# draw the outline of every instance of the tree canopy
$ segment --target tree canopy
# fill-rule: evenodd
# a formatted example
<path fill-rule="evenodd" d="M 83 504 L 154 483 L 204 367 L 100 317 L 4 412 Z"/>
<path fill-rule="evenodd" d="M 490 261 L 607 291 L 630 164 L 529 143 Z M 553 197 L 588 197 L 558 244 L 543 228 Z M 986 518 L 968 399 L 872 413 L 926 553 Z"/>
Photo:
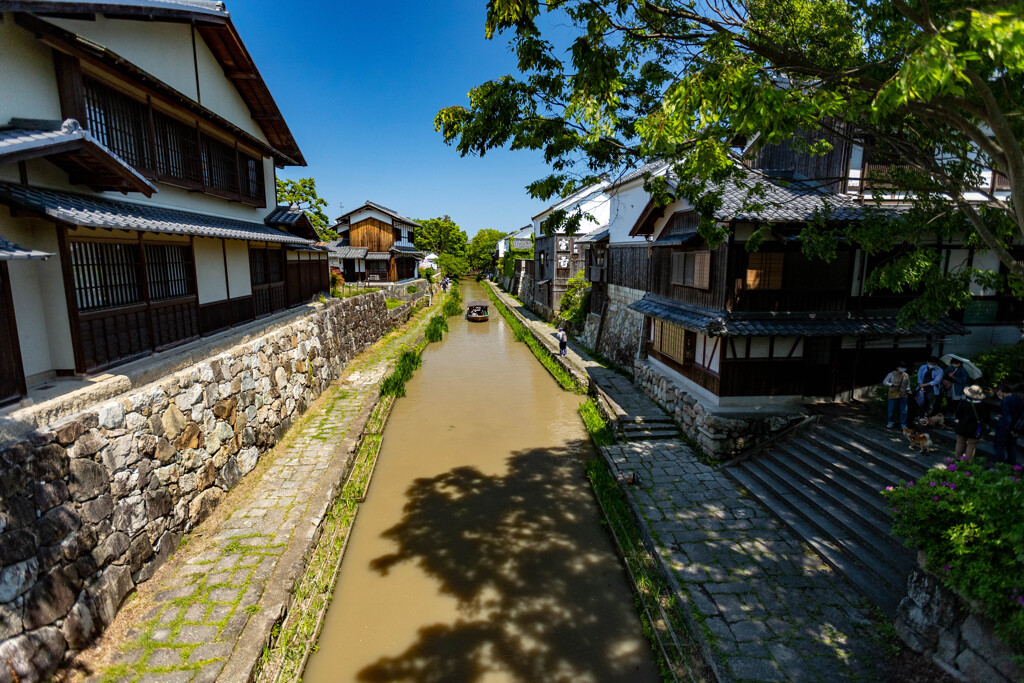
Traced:
<path fill-rule="evenodd" d="M 296 181 L 277 177 L 276 184 L 277 204 L 284 204 L 294 203 L 304 209 L 314 228 L 322 240 L 336 239 L 336 235 L 330 227 L 330 222 L 325 211 L 328 205 L 327 201 L 319 197 L 317 192 L 314 178 L 303 178 Z"/>
<path fill-rule="evenodd" d="M 467 253 L 470 267 L 484 271 L 495 268 L 497 261 L 497 243 L 504 238 L 505 234 L 500 231 L 492 229 L 480 229 L 473 237 L 469 245 Z"/>
<path fill-rule="evenodd" d="M 713 245 L 728 237 L 728 228 L 711 220 L 725 181 L 744 182 L 737 156 L 738 140 L 752 141 L 750 152 L 782 142 L 811 155 L 826 155 L 839 143 L 857 144 L 897 166 L 882 179 L 910 210 L 893 213 L 879 204 L 863 222 L 843 226 L 829 221 L 827 209 L 806 228 L 801 242 L 807 255 L 830 259 L 843 239 L 883 258 L 868 280 L 868 287 L 922 293 L 902 317 L 934 317 L 968 302 L 971 282 L 1024 294 L 1024 267 L 1011 252 L 1012 240 L 1024 238 L 1024 106 L 1024 5 L 1020 2 L 937 0 L 656 0 L 488 0 L 486 35 L 509 34 L 521 75 L 498 77 L 471 90 L 468 105 L 442 109 L 434 125 L 462 155 L 482 155 L 495 147 L 541 150 L 554 172 L 527 186 L 534 197 L 565 196 L 604 173 L 617 174 L 655 158 L 668 162 L 678 183 L 671 186 L 662 178 L 648 178 L 646 186 L 661 205 L 677 197 L 691 201 L 702 215 L 701 232 Z M 995 253 L 1009 276 L 964 265 L 946 274 L 934 245 L 938 239 L 964 235 L 968 245 Z M 562 19 L 543 22 L 571 30 L 569 50 L 555 48 L 564 35 L 544 36 L 538 20 L 542 12 L 558 12 Z M 745 185 L 748 208 L 758 206 L 765 194 L 758 180 Z M 1002 174 L 1009 196 L 981 181 L 986 168 Z"/>
<path fill-rule="evenodd" d="M 421 219 L 417 221 L 422 227 L 415 231 L 415 246 L 420 250 L 427 253 L 432 252 L 440 255 L 448 253 L 457 256 L 465 256 L 468 240 L 467 235 L 447 214 L 441 217 L 429 219 Z"/>

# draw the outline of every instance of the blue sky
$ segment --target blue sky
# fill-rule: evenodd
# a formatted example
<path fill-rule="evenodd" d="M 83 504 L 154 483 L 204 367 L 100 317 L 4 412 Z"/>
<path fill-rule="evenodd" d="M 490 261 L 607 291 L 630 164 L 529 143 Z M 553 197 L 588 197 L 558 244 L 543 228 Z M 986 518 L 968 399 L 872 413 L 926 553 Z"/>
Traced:
<path fill-rule="evenodd" d="M 308 166 L 278 170 L 286 178 L 315 177 L 320 195 L 328 201 L 330 218 L 340 216 L 339 203 L 350 211 L 370 199 L 416 219 L 448 214 L 472 236 L 480 227 L 511 231 L 528 223 L 546 204 L 528 197 L 524 185 L 548 173 L 540 153 L 498 150 L 482 158 L 460 156 L 433 129 L 434 114 L 442 107 L 465 103 L 469 89 L 489 79 L 515 71 L 515 60 L 502 36 L 488 42 L 484 37 L 485 0 L 443 0 L 439 2 L 327 2 L 320 0 L 283 4 L 278 0 L 227 0 L 228 10 L 304 153 Z"/>

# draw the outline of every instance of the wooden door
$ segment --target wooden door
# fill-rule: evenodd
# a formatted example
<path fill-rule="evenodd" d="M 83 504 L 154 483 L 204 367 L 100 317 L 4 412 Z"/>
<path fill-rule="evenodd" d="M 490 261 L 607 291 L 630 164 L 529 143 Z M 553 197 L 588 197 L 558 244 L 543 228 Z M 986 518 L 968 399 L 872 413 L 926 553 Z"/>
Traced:
<path fill-rule="evenodd" d="M 0 405 L 18 400 L 26 394 L 26 387 L 11 293 L 9 274 L 6 262 L 0 261 L 0 325 L 2 329 L 0 333 Z"/>
<path fill-rule="evenodd" d="M 834 396 L 836 392 L 836 372 L 839 361 L 839 353 L 841 345 L 841 337 L 804 337 L 804 396 Z"/>

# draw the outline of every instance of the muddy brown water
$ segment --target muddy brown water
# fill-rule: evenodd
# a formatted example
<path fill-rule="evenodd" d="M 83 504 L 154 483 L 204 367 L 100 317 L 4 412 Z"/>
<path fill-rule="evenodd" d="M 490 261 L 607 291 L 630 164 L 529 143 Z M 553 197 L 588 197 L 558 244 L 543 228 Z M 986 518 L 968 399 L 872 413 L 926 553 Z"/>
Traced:
<path fill-rule="evenodd" d="M 317 648 L 302 677 L 305 682 L 348 681 L 388 682 L 395 681 L 657 681 L 659 676 L 633 607 L 630 588 L 612 542 L 600 524 L 600 513 L 582 469 L 582 461 L 595 455 L 576 410 L 582 398 L 562 390 L 522 343 L 516 343 L 506 322 L 494 310 L 488 323 L 471 323 L 454 316 L 444 341 L 427 346 L 420 368 L 392 412 L 367 498 L 359 511 Z M 481 284 L 469 283 L 461 289 L 466 300 L 487 298 Z"/>

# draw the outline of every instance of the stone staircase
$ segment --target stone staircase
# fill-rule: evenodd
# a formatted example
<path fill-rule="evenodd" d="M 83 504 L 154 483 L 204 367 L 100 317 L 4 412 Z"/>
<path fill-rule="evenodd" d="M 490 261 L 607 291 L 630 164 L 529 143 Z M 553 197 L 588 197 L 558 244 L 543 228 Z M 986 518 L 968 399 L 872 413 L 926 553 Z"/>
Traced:
<path fill-rule="evenodd" d="M 909 449 L 907 440 L 899 433 L 878 428 L 862 420 L 830 417 L 767 447 L 759 456 L 727 468 L 727 472 L 818 553 L 828 565 L 846 576 L 854 585 L 887 613 L 893 614 L 906 589 L 906 579 L 915 561 L 914 553 L 890 534 L 890 515 L 880 491 L 903 480 L 916 480 L 929 468 L 951 454 L 953 448 L 934 438 L 936 450 L 924 457 Z"/>
<path fill-rule="evenodd" d="M 619 436 L 626 441 L 668 439 L 678 440 L 681 436 L 679 430 L 671 418 L 666 415 L 646 415 L 642 417 L 620 416 L 617 422 Z"/>

